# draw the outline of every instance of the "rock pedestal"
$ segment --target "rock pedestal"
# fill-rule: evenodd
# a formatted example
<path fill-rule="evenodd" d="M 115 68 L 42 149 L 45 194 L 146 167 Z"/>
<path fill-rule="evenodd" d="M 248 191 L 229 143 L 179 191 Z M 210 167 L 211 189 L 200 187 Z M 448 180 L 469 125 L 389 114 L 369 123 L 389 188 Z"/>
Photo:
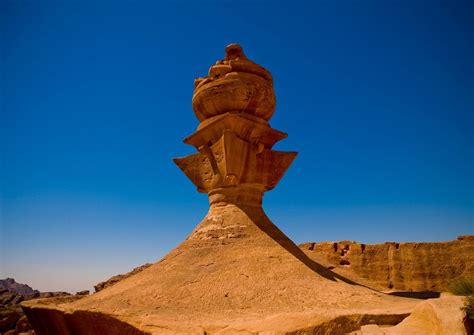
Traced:
<path fill-rule="evenodd" d="M 193 146 L 198 150 L 197 154 L 173 160 L 197 187 L 198 191 L 208 193 L 211 205 L 221 203 L 234 203 L 257 206 L 261 206 L 261 200 L 264 192 L 274 188 L 296 156 L 296 152 L 284 152 L 271 150 L 275 143 L 285 138 L 286 134 L 270 127 L 268 121 L 273 114 L 275 106 L 272 77 L 267 70 L 247 59 L 239 45 L 231 44 L 226 49 L 225 60 L 219 61 L 210 68 L 208 77 L 196 79 L 193 100 L 193 108 L 196 115 L 201 122 L 196 132 L 186 138 L 184 142 Z"/>

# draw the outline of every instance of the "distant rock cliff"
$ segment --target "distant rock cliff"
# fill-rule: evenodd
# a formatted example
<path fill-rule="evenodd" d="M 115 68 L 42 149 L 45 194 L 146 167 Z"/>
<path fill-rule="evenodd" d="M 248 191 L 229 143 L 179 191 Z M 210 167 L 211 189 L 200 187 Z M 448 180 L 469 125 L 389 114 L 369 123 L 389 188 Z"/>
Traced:
<path fill-rule="evenodd" d="M 39 295 L 39 291 L 33 289 L 29 286 L 25 284 L 18 283 L 12 278 L 8 278 L 4 279 L 0 279 L 0 289 L 8 290 L 8 291 L 21 294 L 24 295 L 34 294 L 38 293 Z"/>
<path fill-rule="evenodd" d="M 125 274 L 120 274 L 112 277 L 105 281 L 101 282 L 94 286 L 95 292 L 98 292 L 108 287 L 113 285 L 118 282 L 131 276 L 142 271 L 152 265 L 151 263 L 148 263 L 143 265 L 133 269 L 133 270 Z"/>
<path fill-rule="evenodd" d="M 299 246 L 309 257 L 332 270 L 355 281 L 380 290 L 415 291 L 434 291 L 439 292 L 446 291 L 450 282 L 459 277 L 474 276 L 474 235 L 464 235 L 453 241 L 420 243 L 416 242 L 404 243 L 388 242 L 381 244 L 364 244 L 351 241 L 304 243 Z"/>

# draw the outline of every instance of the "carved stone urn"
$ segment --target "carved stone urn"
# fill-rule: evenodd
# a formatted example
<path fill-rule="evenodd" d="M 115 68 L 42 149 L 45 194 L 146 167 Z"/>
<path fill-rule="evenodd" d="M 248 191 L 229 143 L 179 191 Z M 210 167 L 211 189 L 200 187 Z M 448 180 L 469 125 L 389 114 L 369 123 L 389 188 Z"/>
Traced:
<path fill-rule="evenodd" d="M 271 74 L 262 67 L 247 59 L 239 45 L 232 44 L 226 47 L 225 59 L 212 66 L 207 77 L 196 79 L 193 100 L 193 108 L 196 115 L 201 122 L 196 132 L 183 141 L 197 148 L 198 153 L 182 158 L 175 158 L 175 162 L 196 186 L 199 192 L 208 193 L 211 204 L 227 202 L 249 204 L 260 206 L 263 193 L 275 187 L 297 154 L 296 152 L 284 152 L 272 150 L 272 146 L 279 140 L 286 138 L 286 134 L 270 127 L 268 121 L 275 109 L 275 99 Z"/>
<path fill-rule="evenodd" d="M 268 121 L 274 113 L 276 104 L 271 73 L 259 65 L 247 59 L 243 52 L 242 48 L 237 44 L 232 44 L 227 46 L 225 59 L 217 61 L 215 65 L 211 66 L 207 77 L 197 78 L 195 81 L 195 88 L 192 101 L 194 111 L 199 120 L 202 121 L 228 112 L 238 114 L 245 114 L 251 116 L 255 116 L 264 120 Z"/>

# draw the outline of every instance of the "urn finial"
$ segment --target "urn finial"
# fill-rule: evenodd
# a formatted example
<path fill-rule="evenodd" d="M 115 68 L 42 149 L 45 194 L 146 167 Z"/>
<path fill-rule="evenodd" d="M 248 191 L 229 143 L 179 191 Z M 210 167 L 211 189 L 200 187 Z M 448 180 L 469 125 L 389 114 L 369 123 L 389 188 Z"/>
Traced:
<path fill-rule="evenodd" d="M 233 43 L 228 45 L 225 49 L 225 60 L 228 61 L 238 59 L 246 59 L 246 57 L 241 46 L 237 43 Z"/>

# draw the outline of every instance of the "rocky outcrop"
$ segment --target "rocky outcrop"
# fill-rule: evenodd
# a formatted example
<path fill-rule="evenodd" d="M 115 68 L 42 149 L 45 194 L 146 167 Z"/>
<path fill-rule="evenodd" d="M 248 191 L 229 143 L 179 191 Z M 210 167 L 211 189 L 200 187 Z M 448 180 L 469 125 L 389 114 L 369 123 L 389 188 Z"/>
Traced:
<path fill-rule="evenodd" d="M 406 243 L 389 242 L 382 244 L 363 244 L 352 241 L 305 243 L 299 246 L 310 258 L 324 265 L 330 269 L 355 281 L 382 290 L 413 291 L 447 291 L 449 283 L 458 278 L 474 276 L 474 235 L 464 235 L 453 241 L 421 243 L 414 242 Z"/>
<path fill-rule="evenodd" d="M 131 271 L 127 273 L 114 276 L 105 281 L 101 282 L 94 286 L 95 292 L 98 292 L 102 290 L 119 282 L 120 281 L 140 272 L 152 265 L 151 263 L 148 263 L 141 266 L 135 268 Z"/>
<path fill-rule="evenodd" d="M 71 294 L 64 292 L 40 292 L 25 284 L 17 283 L 13 278 L 8 278 L 4 280 L 0 280 L 0 282 L 4 288 L 0 288 L 0 334 L 11 335 L 24 334 L 34 334 L 33 328 L 24 313 L 20 305 L 22 302 L 33 299 L 42 298 L 68 296 Z"/>
<path fill-rule="evenodd" d="M 57 291 L 59 292 L 40 292 L 39 297 L 35 297 L 29 298 L 31 299 L 36 298 L 48 298 L 59 297 L 63 297 L 70 296 L 71 294 L 67 292 Z M 25 299 L 25 300 L 29 300 L 29 299 Z"/>
<path fill-rule="evenodd" d="M 14 292 L 4 289 L 0 289 L 0 334 L 6 334 L 7 332 L 11 332 L 8 334 L 16 334 L 22 332 L 26 330 L 32 330 L 32 328 L 28 321 L 24 319 L 24 314 L 19 304 L 23 301 L 29 298 L 39 297 L 39 292 L 25 296 L 19 293 Z"/>
<path fill-rule="evenodd" d="M 39 293 L 39 291 L 33 289 L 29 286 L 25 284 L 18 283 L 12 278 L 8 278 L 4 279 L 0 279 L 0 289 L 8 290 L 8 291 L 24 295 L 29 295 Z"/>

